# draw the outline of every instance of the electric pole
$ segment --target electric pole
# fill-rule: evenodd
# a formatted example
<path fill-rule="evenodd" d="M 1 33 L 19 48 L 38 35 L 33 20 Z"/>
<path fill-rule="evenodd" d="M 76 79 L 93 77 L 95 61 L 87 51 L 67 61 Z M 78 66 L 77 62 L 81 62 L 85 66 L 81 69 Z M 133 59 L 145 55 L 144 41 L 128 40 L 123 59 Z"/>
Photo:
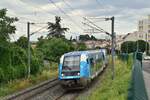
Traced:
<path fill-rule="evenodd" d="M 30 22 L 27 22 L 27 32 L 28 44 L 28 78 L 30 75 L 30 68 L 31 58 L 30 45 Z"/>
<path fill-rule="evenodd" d="M 115 51 L 115 44 L 114 46 L 115 42 L 115 41 L 114 37 L 115 39 L 114 31 L 114 17 L 111 18 L 112 24 L 111 22 L 112 25 L 111 26 L 112 30 L 111 28 L 112 37 L 111 35 L 112 39 L 112 51 L 111 49 L 112 57 L 112 79 L 114 79 L 115 73 L 114 69 L 114 65 Z"/>
<path fill-rule="evenodd" d="M 27 22 L 27 32 L 28 46 L 28 69 L 27 74 L 28 72 L 28 78 L 30 76 L 31 68 L 30 69 L 31 65 L 31 53 L 30 46 L 31 48 L 30 39 L 30 25 L 33 24 L 35 23 L 33 23 Z"/>
<path fill-rule="evenodd" d="M 84 17 L 84 22 L 86 19 L 87 23 L 84 23 L 82 24 L 86 25 L 91 28 L 96 29 L 94 30 L 99 31 L 94 33 L 104 33 L 110 36 L 111 38 L 111 48 L 112 62 L 112 79 L 114 79 L 115 75 L 115 67 L 114 69 L 115 63 L 114 64 L 115 58 L 115 40 L 114 25 L 114 18 L 115 20 L 114 16 L 110 18 L 105 18 L 93 17 L 90 18 L 94 19 L 101 19 L 102 21 L 102 19 L 106 21 L 111 20 L 111 33 L 108 32 L 104 30 L 98 26 L 88 19 Z M 88 33 L 87 31 L 86 33 Z"/>

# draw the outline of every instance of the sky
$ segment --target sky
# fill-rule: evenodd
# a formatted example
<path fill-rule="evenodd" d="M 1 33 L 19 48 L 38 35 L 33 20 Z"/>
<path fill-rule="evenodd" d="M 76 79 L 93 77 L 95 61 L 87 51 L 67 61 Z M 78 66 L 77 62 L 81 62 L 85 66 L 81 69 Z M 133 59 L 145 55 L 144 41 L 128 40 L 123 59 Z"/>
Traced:
<path fill-rule="evenodd" d="M 36 31 L 43 27 L 45 27 L 47 22 L 55 22 L 55 16 L 59 16 L 63 19 L 61 23 L 63 27 L 68 27 L 69 31 L 66 34 L 67 39 L 71 36 L 75 37 L 81 34 L 87 34 L 83 31 L 90 28 L 88 26 L 83 24 L 83 23 L 87 22 L 82 18 L 85 17 L 87 18 L 103 29 L 108 32 L 111 32 L 111 21 L 105 21 L 102 19 L 89 19 L 92 17 L 105 18 L 109 18 L 113 16 L 115 17 L 115 31 L 117 35 L 125 34 L 131 32 L 138 30 L 137 28 L 138 22 L 138 20 L 146 18 L 150 13 L 150 0 L 1 0 L 0 5 L 0 9 L 5 8 L 7 8 L 8 12 L 8 16 L 14 17 L 18 17 L 20 21 L 13 23 L 15 24 L 17 29 L 14 38 L 17 39 L 21 36 L 26 36 L 27 32 L 27 22 L 32 22 L 36 24 L 30 26 L 30 31 L 31 33 Z M 46 36 L 47 34 L 47 30 L 46 28 L 31 36 L 31 40 L 35 40 L 42 35 Z M 105 35 L 100 33 L 98 34 L 99 33 L 95 34 L 94 35 L 98 38 L 105 37 Z"/>

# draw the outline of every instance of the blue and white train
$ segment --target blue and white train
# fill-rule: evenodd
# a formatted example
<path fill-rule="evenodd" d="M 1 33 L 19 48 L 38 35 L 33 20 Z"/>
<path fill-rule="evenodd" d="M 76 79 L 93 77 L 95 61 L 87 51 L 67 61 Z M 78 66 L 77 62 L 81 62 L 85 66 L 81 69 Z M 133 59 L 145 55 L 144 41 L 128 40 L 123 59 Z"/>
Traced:
<path fill-rule="evenodd" d="M 97 50 L 81 51 L 77 51 L 66 53 L 65 54 L 61 56 L 60 60 L 59 69 L 59 76 L 58 76 L 61 81 L 62 84 L 66 86 L 79 85 L 84 87 L 88 85 L 99 73 L 103 71 L 103 70 L 106 66 L 108 62 L 107 61 L 107 56 L 106 49 L 101 49 Z"/>

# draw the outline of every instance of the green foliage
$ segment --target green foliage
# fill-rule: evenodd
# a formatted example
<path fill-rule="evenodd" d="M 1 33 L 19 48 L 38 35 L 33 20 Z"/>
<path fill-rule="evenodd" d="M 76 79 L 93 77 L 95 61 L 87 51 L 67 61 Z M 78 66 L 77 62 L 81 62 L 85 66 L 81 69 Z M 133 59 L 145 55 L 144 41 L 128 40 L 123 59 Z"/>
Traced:
<path fill-rule="evenodd" d="M 121 51 L 124 53 L 132 53 L 136 51 L 137 50 L 140 52 L 149 51 L 149 46 L 147 42 L 143 40 L 139 40 L 135 42 L 133 41 L 127 41 L 122 43 L 121 46 Z M 146 51 L 146 49 L 147 49 L 147 50 Z"/>
<path fill-rule="evenodd" d="M 131 53 L 136 51 L 136 43 L 133 41 L 125 41 L 127 42 L 123 42 L 121 45 L 121 51 L 124 53 Z"/>
<path fill-rule="evenodd" d="M 48 26 L 49 34 L 47 36 L 48 38 L 55 37 L 64 37 L 63 33 L 64 35 L 65 31 L 69 30 L 67 29 L 69 28 L 62 28 L 60 22 L 61 24 L 61 18 L 57 16 L 55 18 L 55 23 L 49 22 L 48 21 Z"/>
<path fill-rule="evenodd" d="M 51 61 L 58 62 L 61 55 L 67 52 L 75 50 L 74 49 L 73 44 L 69 41 L 65 39 L 59 38 L 53 38 L 49 39 L 43 39 L 37 43 L 37 49 L 41 51 L 43 54 L 45 59 L 49 59 Z"/>
<path fill-rule="evenodd" d="M 149 51 L 149 43 L 145 42 L 147 41 L 141 40 L 137 40 L 139 41 L 136 41 L 137 48 L 139 52 Z M 146 46 L 147 46 L 147 47 L 146 48 Z M 147 49 L 147 50 L 146 51 L 146 49 Z"/>
<path fill-rule="evenodd" d="M 92 34 L 91 38 L 88 34 L 84 35 L 80 35 L 79 37 L 79 40 L 83 41 L 92 40 L 97 40 Z"/>
<path fill-rule="evenodd" d="M 18 20 L 15 16 L 15 18 L 6 16 L 7 9 L 1 9 L 0 12 L 0 20 L 1 18 L 0 23 L 0 41 L 5 41 L 10 39 L 9 36 L 11 34 L 15 33 L 16 27 L 13 25 L 12 25 L 15 21 L 19 21 Z"/>
<path fill-rule="evenodd" d="M 0 47 L 0 55 L 1 53 L 0 62 L 0 72 L 1 70 L 0 79 L 2 83 L 7 82 L 11 80 L 22 78 L 26 77 L 27 75 L 27 57 L 26 50 L 22 48 L 17 46 L 13 43 L 7 43 L 9 42 L 5 43 L 5 47 Z M 35 74 L 40 71 L 40 68 L 42 65 L 41 61 L 34 55 L 32 55 L 31 60 L 31 74 Z"/>
<path fill-rule="evenodd" d="M 25 49 L 29 48 L 28 47 L 28 41 L 27 37 L 21 36 L 15 43 L 20 47 L 21 47 Z"/>
<path fill-rule="evenodd" d="M 86 50 L 87 48 L 85 44 L 81 42 L 82 43 L 77 43 L 76 50 L 79 51 Z"/>
<path fill-rule="evenodd" d="M 18 42 L 13 43 L 7 40 L 11 39 L 8 37 L 12 34 L 14 34 L 16 29 L 13 23 L 18 20 L 15 16 L 15 18 L 6 16 L 7 9 L 1 9 L 0 12 L 0 47 L 0 80 L 0 84 L 2 83 L 6 83 L 12 80 L 13 80 L 26 77 L 27 75 L 27 45 L 27 38 L 25 37 L 21 37 L 16 41 Z M 41 54 L 40 56 L 35 54 L 31 56 L 31 74 L 35 75 L 35 74 L 39 72 L 43 62 L 41 61 L 43 60 Z M 31 48 L 32 52 L 31 51 L 32 55 L 34 52 Z"/>

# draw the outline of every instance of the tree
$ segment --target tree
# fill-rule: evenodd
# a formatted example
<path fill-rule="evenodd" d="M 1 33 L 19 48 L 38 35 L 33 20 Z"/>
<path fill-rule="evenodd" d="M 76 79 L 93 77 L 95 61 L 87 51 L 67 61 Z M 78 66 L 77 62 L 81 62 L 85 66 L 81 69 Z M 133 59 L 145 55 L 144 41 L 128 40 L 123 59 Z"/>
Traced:
<path fill-rule="evenodd" d="M 147 42 L 143 40 L 139 40 L 137 41 L 136 42 L 136 49 L 140 52 L 149 51 L 149 46 L 148 42 Z M 147 50 L 146 51 L 146 49 L 147 49 Z"/>
<path fill-rule="evenodd" d="M 43 54 L 45 59 L 49 59 L 49 60 L 54 62 L 58 62 L 62 54 L 67 53 L 65 52 L 73 51 L 74 49 L 74 45 L 68 40 L 61 38 L 54 38 L 56 37 L 48 39 L 43 39 L 37 43 L 37 49 L 41 51 Z"/>
<path fill-rule="evenodd" d="M 16 17 L 10 17 L 6 16 L 7 10 L 8 9 L 1 9 L 0 12 L 0 40 L 2 41 L 6 41 L 10 40 L 10 36 L 9 38 L 10 35 L 15 33 L 16 27 L 13 25 L 12 24 L 16 21 L 18 21 L 18 18 Z"/>
<path fill-rule="evenodd" d="M 149 46 L 148 42 L 147 42 L 143 40 L 139 40 L 135 42 L 133 41 L 127 41 L 122 43 L 121 46 L 121 51 L 125 53 L 131 53 L 137 51 L 141 52 L 148 51 L 149 51 Z M 147 47 L 147 51 L 146 49 Z"/>
<path fill-rule="evenodd" d="M 60 37 L 64 37 L 65 32 L 69 29 L 67 28 L 62 28 L 61 23 L 60 25 L 61 21 L 61 18 L 57 16 L 55 18 L 55 23 L 49 22 L 48 23 L 48 28 L 49 32 L 48 30 L 49 34 L 46 36 L 49 38 L 54 37 L 58 37 L 56 38 Z"/>
<path fill-rule="evenodd" d="M 121 45 L 121 51 L 124 53 L 131 53 L 136 51 L 136 45 L 134 41 L 125 41 L 127 42 L 123 42 Z"/>
<path fill-rule="evenodd" d="M 84 41 L 90 40 L 90 36 L 87 34 L 85 35 L 81 35 L 79 36 L 79 40 Z"/>
<path fill-rule="evenodd" d="M 85 35 L 81 35 L 79 36 L 79 40 L 83 41 L 92 40 L 97 40 L 92 34 L 91 37 L 87 34 Z"/>
<path fill-rule="evenodd" d="M 91 40 L 98 40 L 95 38 L 96 37 L 92 35 L 91 38 Z"/>
<path fill-rule="evenodd" d="M 85 44 L 86 43 L 77 43 L 76 49 L 77 51 L 86 50 L 87 48 Z"/>
<path fill-rule="evenodd" d="M 26 49 L 28 48 L 28 41 L 27 37 L 21 36 L 16 42 L 16 43 L 18 46 L 23 48 Z"/>

